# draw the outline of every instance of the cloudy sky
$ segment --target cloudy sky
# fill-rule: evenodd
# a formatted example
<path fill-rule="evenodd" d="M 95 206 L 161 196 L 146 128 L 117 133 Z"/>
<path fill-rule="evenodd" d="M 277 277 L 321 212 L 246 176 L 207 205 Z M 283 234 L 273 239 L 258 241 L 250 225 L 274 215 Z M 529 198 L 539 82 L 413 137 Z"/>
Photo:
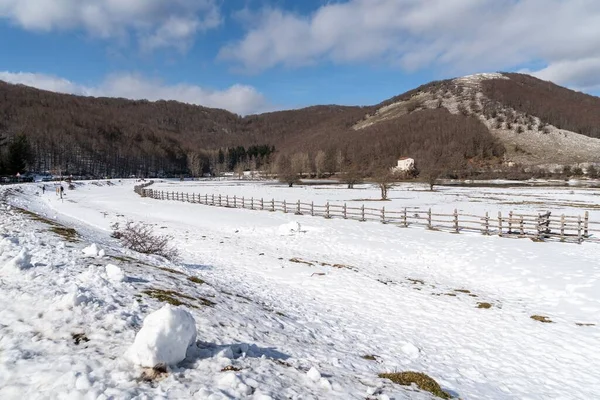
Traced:
<path fill-rule="evenodd" d="M 239 114 L 245 114 L 317 104 L 374 104 L 429 81 L 488 71 L 523 71 L 587 93 L 600 95 L 600 0 L 202 0 L 0 0 L 0 79 L 60 92 L 154 100 L 163 98 L 228 109 Z"/>

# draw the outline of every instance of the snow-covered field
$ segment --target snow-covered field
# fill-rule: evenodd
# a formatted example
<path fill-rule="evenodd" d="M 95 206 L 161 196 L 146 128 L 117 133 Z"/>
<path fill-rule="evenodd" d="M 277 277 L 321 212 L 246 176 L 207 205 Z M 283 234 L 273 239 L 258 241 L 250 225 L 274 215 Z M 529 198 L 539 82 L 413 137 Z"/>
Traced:
<path fill-rule="evenodd" d="M 593 399 L 600 390 L 600 355 L 597 351 L 600 335 L 600 244 L 547 243 L 399 228 L 389 225 L 206 206 L 138 197 L 133 191 L 134 181 L 113 184 L 82 182 L 61 202 L 51 190 L 41 195 L 38 184 L 0 189 L 6 195 L 0 217 L 0 399 L 72 398 L 325 399 L 431 398 L 429 394 L 379 378 L 379 372 L 422 371 L 437 380 L 446 392 L 464 399 Z M 416 206 L 470 211 L 546 210 L 576 215 L 589 210 L 593 219 L 600 220 L 593 190 L 574 188 L 441 188 L 433 194 L 411 184 L 393 190 L 385 208 Z M 270 183 L 157 181 L 155 189 L 293 200 L 358 202 L 377 198 L 377 189 L 364 184 L 354 191 L 335 186 L 286 187 Z M 110 237 L 111 224 L 128 220 L 151 222 L 158 233 L 170 234 L 181 253 L 181 263 L 175 265 L 159 258 L 131 253 Z M 196 322 L 196 339 L 185 359 L 151 382 L 141 380 L 148 342 L 175 344 L 160 348 L 174 358 L 176 343 L 186 346 L 190 338 L 188 313 L 165 309 L 142 325 L 145 317 L 164 306 L 157 297 L 179 300 Z M 48 219 L 36 218 L 15 208 L 22 207 Z M 545 316 L 554 323 L 535 322 L 533 315 Z M 478 308 L 479 303 L 489 303 L 492 308 Z"/>

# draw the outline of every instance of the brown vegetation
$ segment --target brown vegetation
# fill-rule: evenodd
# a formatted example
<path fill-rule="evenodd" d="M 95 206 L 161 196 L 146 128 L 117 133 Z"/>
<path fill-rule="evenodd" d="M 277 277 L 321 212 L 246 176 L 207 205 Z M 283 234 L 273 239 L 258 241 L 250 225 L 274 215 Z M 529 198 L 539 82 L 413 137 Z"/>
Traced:
<path fill-rule="evenodd" d="M 429 392 L 435 396 L 444 399 L 448 399 L 452 397 L 449 394 L 445 392 L 435 380 L 423 373 L 408 371 L 410 372 L 388 373 L 379 374 L 380 378 L 388 379 L 397 384 L 408 386 L 414 384 L 422 390 Z"/>
<path fill-rule="evenodd" d="M 560 129 L 564 129 L 592 137 L 600 138 L 600 98 L 574 91 L 528 75 L 513 73 L 504 73 L 509 79 L 495 79 L 484 81 L 481 85 L 486 96 L 505 107 L 509 107 L 521 112 L 539 117 L 544 123 L 548 123 Z M 545 127 L 542 123 L 538 128 L 542 132 Z"/>

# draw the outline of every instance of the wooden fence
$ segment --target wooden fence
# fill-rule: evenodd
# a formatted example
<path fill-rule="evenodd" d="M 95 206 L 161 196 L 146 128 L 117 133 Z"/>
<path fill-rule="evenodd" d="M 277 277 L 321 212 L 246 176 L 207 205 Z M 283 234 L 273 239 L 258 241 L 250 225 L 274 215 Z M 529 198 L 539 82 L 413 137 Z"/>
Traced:
<path fill-rule="evenodd" d="M 585 241 L 600 242 L 594 235 L 600 234 L 600 222 L 591 222 L 587 211 L 582 215 L 555 215 L 550 213 L 526 214 L 511 212 L 507 214 L 498 213 L 493 215 L 487 212 L 483 216 L 459 212 L 456 208 L 452 213 L 434 213 L 431 208 L 425 209 L 414 207 L 406 207 L 400 210 L 393 210 L 384 208 L 357 207 L 349 207 L 346 203 L 340 204 L 327 203 L 322 205 L 298 201 L 293 202 L 270 199 L 222 195 L 173 192 L 146 189 L 152 182 L 135 187 L 136 192 L 142 196 L 162 200 L 179 201 L 209 206 L 261 210 L 273 212 L 278 211 L 300 215 L 320 216 L 326 218 L 339 218 L 360 221 L 375 221 L 385 224 L 390 224 L 405 228 L 414 227 L 422 227 L 432 230 L 448 231 L 453 233 L 468 232 L 476 232 L 486 235 L 497 235 L 501 237 L 520 238 L 528 238 L 538 241 L 553 240 L 578 243 Z"/>

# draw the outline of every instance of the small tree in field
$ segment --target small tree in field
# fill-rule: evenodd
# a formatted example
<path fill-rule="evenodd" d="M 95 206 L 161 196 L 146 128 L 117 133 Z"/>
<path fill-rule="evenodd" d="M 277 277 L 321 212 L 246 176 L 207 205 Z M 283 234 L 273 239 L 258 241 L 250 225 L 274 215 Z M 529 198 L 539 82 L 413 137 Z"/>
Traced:
<path fill-rule="evenodd" d="M 587 176 L 592 179 L 596 179 L 598 177 L 598 173 L 599 173 L 596 167 L 592 164 L 587 168 L 586 172 Z"/>
<path fill-rule="evenodd" d="M 291 188 L 295 184 L 300 182 L 299 173 L 294 167 L 298 168 L 297 164 L 293 165 L 290 159 L 287 155 L 280 155 L 277 160 L 276 164 L 278 179 L 281 183 L 287 183 Z"/>
<path fill-rule="evenodd" d="M 388 200 L 388 193 L 390 189 L 394 186 L 395 182 L 395 178 L 392 172 L 386 169 L 386 170 L 379 171 L 375 173 L 373 178 L 375 182 L 378 186 L 381 192 L 381 200 Z"/>
<path fill-rule="evenodd" d="M 434 168 L 427 170 L 424 174 L 425 180 L 428 185 L 429 185 L 430 191 L 433 191 L 435 185 L 442 174 L 442 170 L 435 168 Z"/>
<path fill-rule="evenodd" d="M 340 178 L 340 182 L 347 184 L 348 189 L 353 189 L 355 184 L 359 184 L 363 182 L 364 174 L 360 167 L 355 164 L 346 163 L 343 168 Z"/>

